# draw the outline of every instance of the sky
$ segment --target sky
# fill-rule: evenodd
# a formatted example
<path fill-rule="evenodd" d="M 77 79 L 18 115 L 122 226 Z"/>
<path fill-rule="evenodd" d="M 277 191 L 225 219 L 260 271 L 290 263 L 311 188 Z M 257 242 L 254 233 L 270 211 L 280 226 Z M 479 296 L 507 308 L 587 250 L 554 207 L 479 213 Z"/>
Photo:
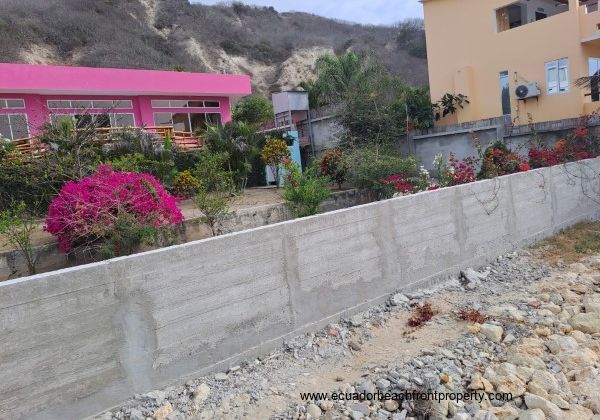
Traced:
<path fill-rule="evenodd" d="M 299 11 L 313 13 L 321 16 L 366 24 L 389 25 L 410 17 L 422 17 L 422 4 L 416 0 L 319 0 L 243 0 L 242 3 L 263 6 L 272 6 L 280 12 L 289 11 Z M 195 3 L 212 4 L 222 3 L 223 0 L 190 0 Z"/>

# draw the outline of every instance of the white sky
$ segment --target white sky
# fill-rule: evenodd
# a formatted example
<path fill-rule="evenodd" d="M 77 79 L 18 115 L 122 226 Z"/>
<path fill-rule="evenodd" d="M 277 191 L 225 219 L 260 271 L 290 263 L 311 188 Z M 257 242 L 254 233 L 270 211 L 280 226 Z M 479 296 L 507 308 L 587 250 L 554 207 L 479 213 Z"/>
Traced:
<path fill-rule="evenodd" d="M 343 0 L 339 1 L 317 0 L 243 0 L 242 3 L 263 6 L 272 6 L 280 12 L 289 11 L 299 11 L 312 13 L 326 17 L 368 24 L 393 24 L 409 17 L 422 17 L 422 4 L 416 0 Z M 207 4 L 223 3 L 223 0 L 190 0 L 193 2 Z"/>

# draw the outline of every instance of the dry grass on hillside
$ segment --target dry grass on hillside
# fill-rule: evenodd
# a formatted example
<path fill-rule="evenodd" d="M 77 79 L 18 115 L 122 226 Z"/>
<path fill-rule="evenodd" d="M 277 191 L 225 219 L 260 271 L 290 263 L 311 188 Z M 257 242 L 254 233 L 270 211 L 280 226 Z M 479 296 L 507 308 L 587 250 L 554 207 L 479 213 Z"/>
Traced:
<path fill-rule="evenodd" d="M 547 239 L 534 246 L 534 250 L 538 255 L 552 264 L 556 264 L 560 262 L 567 264 L 579 261 L 583 257 L 600 252 L 600 222 L 584 222 L 577 225 Z"/>

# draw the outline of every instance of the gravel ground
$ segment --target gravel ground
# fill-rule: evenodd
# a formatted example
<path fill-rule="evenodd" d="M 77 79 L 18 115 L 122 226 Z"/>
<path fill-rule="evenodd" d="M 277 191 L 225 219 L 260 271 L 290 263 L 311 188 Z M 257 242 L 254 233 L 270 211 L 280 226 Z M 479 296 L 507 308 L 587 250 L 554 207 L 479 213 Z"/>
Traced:
<path fill-rule="evenodd" d="M 229 370 L 193 380 L 180 385 L 135 396 L 119 408 L 100 415 L 97 419 L 171 420 L 180 419 L 312 419 L 408 419 L 412 418 L 503 419 L 600 419 L 600 255 L 589 257 L 578 263 L 551 268 L 530 251 L 524 250 L 500 257 L 486 268 L 464 270 L 459 277 L 434 289 L 408 294 L 394 293 L 388 303 L 289 341 L 279 350 L 261 359 L 250 360 Z M 366 394 L 378 393 L 399 396 L 414 392 L 467 393 L 476 401 L 413 401 L 369 399 Z M 434 313 L 433 319 L 418 327 L 409 327 L 406 322 L 415 311 L 415 305 L 430 303 Z M 301 399 L 300 392 L 335 392 L 364 398 L 342 402 L 321 398 Z M 459 310 L 464 308 L 486 317 L 475 322 L 460 319 Z M 512 400 L 493 398 L 496 393 L 511 393 Z"/>

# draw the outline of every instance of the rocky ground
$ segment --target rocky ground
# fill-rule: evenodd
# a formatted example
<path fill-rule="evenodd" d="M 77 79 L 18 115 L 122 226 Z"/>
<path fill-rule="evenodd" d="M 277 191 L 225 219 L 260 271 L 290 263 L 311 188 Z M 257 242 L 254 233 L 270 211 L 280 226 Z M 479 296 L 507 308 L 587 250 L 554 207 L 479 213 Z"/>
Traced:
<path fill-rule="evenodd" d="M 181 385 L 136 396 L 121 407 L 101 415 L 97 419 L 169 420 L 184 419 L 312 419 L 408 419 L 412 418 L 503 419 L 600 419 L 600 254 L 587 256 L 578 263 L 551 265 L 543 261 L 543 249 L 525 250 L 500 257 L 492 264 L 477 271 L 470 269 L 437 289 L 408 294 L 394 293 L 388 303 L 328 326 L 324 330 L 298 337 L 267 357 L 247 362 L 228 371 L 189 381 Z M 389 393 L 400 394 L 404 391 L 475 392 L 481 396 L 480 401 L 361 401 L 301 400 L 300 392 Z M 410 327 L 407 322 L 416 310 L 415 305 L 431 304 L 434 317 L 420 326 Z M 512 401 L 489 399 L 489 393 L 511 393 Z"/>

